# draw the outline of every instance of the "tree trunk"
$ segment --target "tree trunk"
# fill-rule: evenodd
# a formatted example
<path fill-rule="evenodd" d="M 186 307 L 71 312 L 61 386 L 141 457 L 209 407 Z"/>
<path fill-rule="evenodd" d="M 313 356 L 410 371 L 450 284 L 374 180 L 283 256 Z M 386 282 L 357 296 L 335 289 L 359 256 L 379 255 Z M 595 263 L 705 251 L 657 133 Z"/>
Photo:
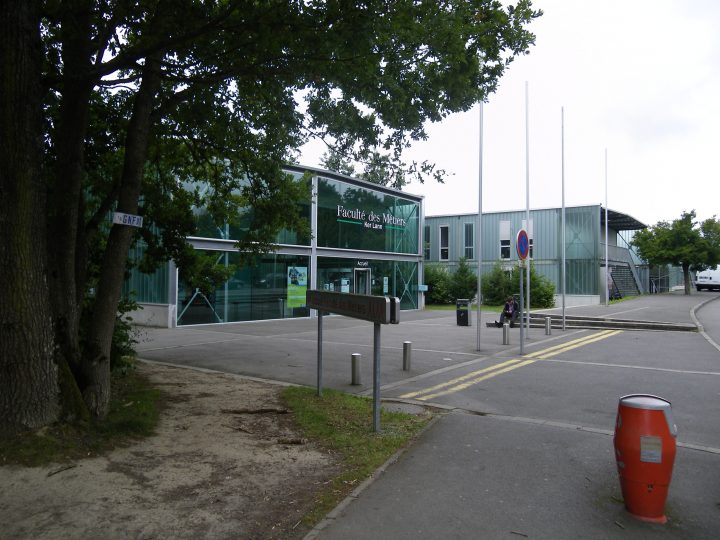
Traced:
<path fill-rule="evenodd" d="M 48 209 L 49 286 L 53 312 L 53 326 L 56 344 L 56 361 L 60 367 L 67 364 L 74 377 L 61 378 L 61 390 L 64 415 L 70 418 L 84 417 L 88 414 L 78 396 L 85 382 L 80 378 L 80 317 L 85 289 L 86 272 L 84 224 L 82 194 L 85 143 L 92 86 L 89 76 L 91 57 L 90 5 L 84 0 L 77 0 L 66 5 L 62 15 L 63 71 L 59 117 L 54 136 L 57 157 L 50 189 Z"/>
<path fill-rule="evenodd" d="M 22 429 L 39 427 L 55 421 L 59 413 L 58 394 L 58 369 L 53 360 L 54 343 L 46 273 L 44 191 L 41 170 L 43 160 L 42 141 L 42 93 L 40 80 L 42 59 L 39 22 L 39 2 L 31 0 L 21 2 L 1 0 L 0 8 L 0 142 L 0 275 L 0 433 L 11 433 Z"/>
<path fill-rule="evenodd" d="M 87 384 L 83 390 L 85 402 L 93 416 L 104 417 L 107 411 L 110 393 L 110 353 L 113 331 L 124 278 L 125 264 L 133 235 L 131 226 L 112 225 L 102 263 L 95 304 L 82 369 L 83 379 Z M 160 84 L 160 62 L 162 54 L 147 57 L 140 87 L 136 96 L 126 138 L 121 188 L 118 204 L 118 211 L 137 215 L 150 133 L 152 110 Z"/>
<path fill-rule="evenodd" d="M 684 280 L 684 295 L 691 295 L 691 284 L 689 268 L 689 263 L 682 263 L 682 267 Z"/>

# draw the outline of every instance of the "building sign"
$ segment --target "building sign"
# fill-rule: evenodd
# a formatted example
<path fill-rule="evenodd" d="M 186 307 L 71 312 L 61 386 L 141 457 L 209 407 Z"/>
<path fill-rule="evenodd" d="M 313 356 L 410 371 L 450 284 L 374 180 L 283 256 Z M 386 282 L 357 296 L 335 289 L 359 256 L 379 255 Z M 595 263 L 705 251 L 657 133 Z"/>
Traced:
<path fill-rule="evenodd" d="M 399 319 L 399 306 L 394 306 L 395 310 L 391 313 L 391 303 L 399 304 L 399 300 L 383 296 L 373 296 L 314 290 L 308 290 L 306 294 L 306 304 L 310 308 L 382 324 L 396 323 Z"/>
<path fill-rule="evenodd" d="M 337 222 L 349 223 L 359 225 L 364 225 L 365 228 L 372 229 L 383 230 L 383 228 L 403 230 L 407 224 L 407 220 L 403 218 L 399 218 L 388 212 L 377 213 L 356 208 L 350 209 L 338 204 L 337 207 Z"/>
<path fill-rule="evenodd" d="M 307 278 L 308 274 L 307 267 L 301 267 L 291 266 L 288 268 L 287 285 L 287 304 L 288 308 L 304 307 L 305 305 L 307 288 Z"/>
<path fill-rule="evenodd" d="M 384 252 L 415 254 L 419 252 L 418 230 L 421 206 L 420 202 L 377 190 L 327 178 L 318 178 L 317 198 L 317 226 L 316 237 L 318 247 L 323 247 Z"/>

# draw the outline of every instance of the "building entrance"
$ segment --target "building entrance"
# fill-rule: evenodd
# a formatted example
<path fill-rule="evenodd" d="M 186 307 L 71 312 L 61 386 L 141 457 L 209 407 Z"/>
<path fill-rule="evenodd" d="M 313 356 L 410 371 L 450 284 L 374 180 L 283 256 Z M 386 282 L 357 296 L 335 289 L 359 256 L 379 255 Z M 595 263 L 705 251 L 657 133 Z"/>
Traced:
<path fill-rule="evenodd" d="M 371 272 L 370 268 L 362 268 L 364 269 L 354 268 L 354 293 L 358 294 L 369 295 L 371 294 Z"/>

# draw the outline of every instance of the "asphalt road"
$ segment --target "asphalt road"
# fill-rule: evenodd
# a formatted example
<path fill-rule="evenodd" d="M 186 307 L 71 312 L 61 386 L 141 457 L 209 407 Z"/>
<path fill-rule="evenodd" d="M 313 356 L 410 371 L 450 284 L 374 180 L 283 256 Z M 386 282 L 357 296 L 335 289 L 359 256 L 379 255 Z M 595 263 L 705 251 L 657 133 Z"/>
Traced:
<path fill-rule="evenodd" d="M 502 345 L 501 330 L 481 328 L 481 351 L 475 351 L 477 327 L 457 327 L 453 313 L 421 312 L 403 315 L 402 324 L 382 327 L 382 398 L 416 404 L 440 405 L 452 411 L 433 425 L 403 456 L 366 489 L 310 535 L 325 538 L 714 538 L 720 537 L 720 349 L 720 293 L 704 292 L 687 297 L 675 294 L 645 297 L 613 305 L 572 309 L 573 314 L 691 323 L 693 310 L 705 333 L 640 331 L 556 330 L 549 337 L 540 329 L 531 329 L 523 357 L 518 354 L 518 329 L 513 331 L 510 346 Z M 143 358 L 310 385 L 317 384 L 317 321 L 301 320 L 149 331 L 140 351 Z M 675 470 L 666 509 L 670 522 L 664 526 L 646 524 L 630 518 L 624 510 L 613 453 L 612 436 L 619 397 L 634 393 L 656 394 L 671 401 L 679 433 Z M 372 324 L 339 317 L 325 317 L 323 384 L 354 393 L 371 394 Z M 350 353 L 363 353 L 363 386 L 350 386 Z M 412 370 L 402 371 L 402 342 L 412 340 Z"/>

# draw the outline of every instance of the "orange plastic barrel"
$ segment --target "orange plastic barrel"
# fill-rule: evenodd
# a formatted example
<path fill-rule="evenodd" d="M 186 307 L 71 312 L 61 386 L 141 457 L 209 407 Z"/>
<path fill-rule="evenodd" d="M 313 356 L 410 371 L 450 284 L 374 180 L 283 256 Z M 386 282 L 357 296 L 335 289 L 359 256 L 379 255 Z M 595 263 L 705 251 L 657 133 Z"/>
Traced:
<path fill-rule="evenodd" d="M 614 439 L 615 454 L 624 502 L 629 513 L 640 520 L 656 523 L 667 523 L 667 518 L 663 512 L 671 479 L 676 451 L 677 428 L 674 422 L 670 402 L 657 396 L 642 394 L 623 396 L 619 401 Z"/>

